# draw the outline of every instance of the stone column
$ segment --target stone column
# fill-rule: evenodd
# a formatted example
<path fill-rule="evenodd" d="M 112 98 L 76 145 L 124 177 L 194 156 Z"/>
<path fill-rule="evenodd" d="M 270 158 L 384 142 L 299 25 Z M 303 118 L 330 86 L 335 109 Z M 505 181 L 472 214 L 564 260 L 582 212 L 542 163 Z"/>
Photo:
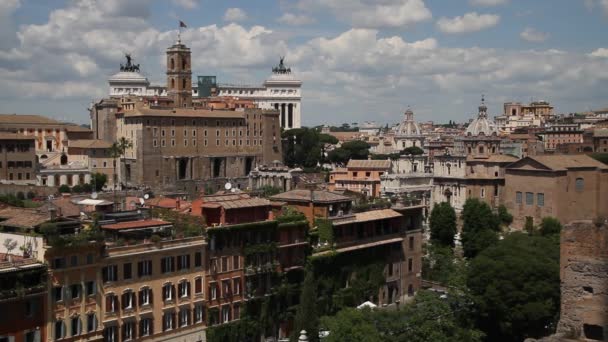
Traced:
<path fill-rule="evenodd" d="M 72 185 L 74 186 L 79 184 L 80 182 L 79 178 L 79 174 L 75 174 L 71 176 L 72 178 Z"/>
<path fill-rule="evenodd" d="M 49 175 L 47 178 L 47 186 L 51 187 L 55 186 L 55 177 L 53 175 Z"/>
<path fill-rule="evenodd" d="M 283 103 L 281 105 L 281 127 L 285 128 L 287 127 L 286 116 L 286 105 L 287 104 Z"/>
<path fill-rule="evenodd" d="M 293 103 L 292 105 L 291 103 L 287 105 L 288 113 L 287 126 L 288 128 L 292 128 L 294 127 L 293 108 Z"/>
<path fill-rule="evenodd" d="M 92 178 L 90 173 L 86 173 L 88 174 L 85 174 L 84 179 L 85 183 L 88 184 L 90 183 Z"/>
<path fill-rule="evenodd" d="M 68 181 L 67 183 L 67 177 L 69 176 L 65 175 L 60 175 L 60 184 L 58 185 L 67 185 Z"/>

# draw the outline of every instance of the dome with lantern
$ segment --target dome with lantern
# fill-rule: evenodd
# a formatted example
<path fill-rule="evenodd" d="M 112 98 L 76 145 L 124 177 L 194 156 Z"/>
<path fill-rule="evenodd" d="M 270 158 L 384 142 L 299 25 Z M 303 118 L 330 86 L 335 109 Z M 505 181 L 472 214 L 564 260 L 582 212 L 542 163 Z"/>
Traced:
<path fill-rule="evenodd" d="M 419 126 L 414 120 L 414 114 L 412 110 L 408 108 L 404 114 L 405 115 L 403 120 L 397 127 L 395 132 L 397 136 L 417 136 L 421 135 L 421 131 Z"/>
<path fill-rule="evenodd" d="M 487 107 L 485 104 L 485 100 L 482 94 L 481 104 L 478 108 L 479 110 L 478 117 L 471 122 L 468 126 L 466 130 L 466 136 L 478 136 L 482 135 L 487 136 L 498 135 L 498 130 L 494 122 L 488 118 L 487 111 Z"/>

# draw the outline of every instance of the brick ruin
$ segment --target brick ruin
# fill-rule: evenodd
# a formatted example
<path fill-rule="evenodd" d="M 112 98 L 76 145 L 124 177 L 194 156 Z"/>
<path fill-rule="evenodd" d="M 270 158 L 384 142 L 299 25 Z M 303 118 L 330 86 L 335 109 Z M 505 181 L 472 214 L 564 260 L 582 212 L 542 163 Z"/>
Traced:
<path fill-rule="evenodd" d="M 560 263 L 561 275 L 561 308 L 560 319 L 557 329 L 557 334 L 567 338 L 582 340 L 599 341 L 608 341 L 608 228 L 606 224 L 593 223 L 589 221 L 575 221 L 565 226 L 561 234 Z"/>

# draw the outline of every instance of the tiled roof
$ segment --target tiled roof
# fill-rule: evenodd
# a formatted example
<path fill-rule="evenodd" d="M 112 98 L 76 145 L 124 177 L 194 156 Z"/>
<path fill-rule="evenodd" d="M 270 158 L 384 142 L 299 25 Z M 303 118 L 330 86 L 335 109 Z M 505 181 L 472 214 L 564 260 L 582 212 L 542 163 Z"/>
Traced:
<path fill-rule="evenodd" d="M 80 148 L 110 148 L 112 145 L 112 143 L 102 140 L 87 139 L 84 139 L 80 140 L 72 140 L 68 141 L 69 147 Z"/>
<path fill-rule="evenodd" d="M 191 206 L 191 202 L 184 200 L 179 199 L 179 208 L 177 208 L 178 199 L 167 197 L 156 197 L 146 201 L 145 204 L 152 207 L 166 208 L 170 209 L 180 209 L 187 208 Z"/>
<path fill-rule="evenodd" d="M 497 155 L 491 155 L 487 158 L 475 158 L 471 156 L 467 156 L 466 160 L 469 161 L 493 162 L 496 163 L 512 163 L 518 160 L 518 158 L 510 155 L 499 154 Z"/>
<path fill-rule="evenodd" d="M 389 160 L 354 160 L 350 159 L 347 165 L 347 168 L 355 168 L 378 169 L 389 169 L 391 166 L 391 161 Z"/>
<path fill-rule="evenodd" d="M 33 136 L 26 136 L 21 134 L 4 132 L 0 132 L 0 140 L 33 140 L 36 138 Z"/>
<path fill-rule="evenodd" d="M 154 219 L 145 219 L 147 220 L 132 221 L 122 222 L 113 224 L 103 225 L 100 227 L 103 229 L 114 230 L 135 229 L 155 227 L 170 225 L 172 224 L 166 221 Z"/>
<path fill-rule="evenodd" d="M 400 217 L 403 215 L 398 212 L 394 210 L 390 209 L 382 209 L 378 210 L 374 210 L 358 213 L 355 214 L 353 219 L 335 222 L 334 225 L 348 224 L 355 222 L 359 223 L 364 222 Z"/>
<path fill-rule="evenodd" d="M 314 190 L 314 191 L 303 189 L 296 189 L 272 196 L 271 200 L 285 201 L 289 202 L 290 201 L 311 202 L 311 193 L 312 195 L 312 200 L 316 203 L 325 203 L 342 202 L 351 201 L 352 199 L 348 197 L 329 191 L 325 190 Z"/>
<path fill-rule="evenodd" d="M 603 170 L 608 170 L 608 166 L 600 162 L 585 154 L 578 154 L 574 155 L 548 155 L 530 156 L 521 160 L 531 159 L 555 171 L 579 168 L 595 168 Z M 507 168 L 509 169 L 518 168 L 519 162 L 512 167 Z"/>
<path fill-rule="evenodd" d="M 75 124 L 69 123 L 64 123 L 45 116 L 37 115 L 6 114 L 0 114 L 0 125 L 7 124 L 12 126 L 27 125 L 35 125 L 42 126 L 39 128 L 46 128 L 50 126 L 58 127 L 60 126 L 65 128 L 69 131 L 91 131 L 88 129 Z"/>
<path fill-rule="evenodd" d="M 271 205 L 270 201 L 266 199 L 260 198 L 251 198 L 247 199 L 243 199 L 223 201 L 204 203 L 203 202 L 202 207 L 212 208 L 223 207 L 226 209 L 233 209 L 254 207 L 269 206 Z"/>
<path fill-rule="evenodd" d="M 0 218 L 6 218 L 6 220 L 0 222 L 0 226 L 6 226 L 26 228 L 31 228 L 39 225 L 49 220 L 51 217 L 47 214 L 39 212 L 37 209 L 23 208 L 12 207 L 8 207 L 0 210 Z"/>

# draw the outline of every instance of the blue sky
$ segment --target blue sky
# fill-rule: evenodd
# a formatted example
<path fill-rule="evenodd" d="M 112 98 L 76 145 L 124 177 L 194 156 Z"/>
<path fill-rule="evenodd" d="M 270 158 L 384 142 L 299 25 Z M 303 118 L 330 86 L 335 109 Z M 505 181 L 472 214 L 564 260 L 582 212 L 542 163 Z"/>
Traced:
<path fill-rule="evenodd" d="M 107 78 L 116 72 L 124 52 L 130 52 L 153 83 L 164 83 L 164 50 L 174 41 L 178 18 L 189 24 L 182 38 L 192 49 L 194 75 L 216 74 L 221 82 L 261 83 L 282 54 L 303 81 L 303 122 L 308 125 L 375 120 L 383 123 L 399 121 L 408 105 L 412 107 L 418 121 L 463 121 L 474 116 L 481 93 L 485 93 L 490 113 L 496 115 L 502 113 L 502 102 L 544 99 L 554 104 L 558 113 L 565 113 L 607 107 L 608 57 L 608 0 L 297 0 L 270 1 L 148 0 L 92 0 L 48 1 L 2 0 L 0 7 L 0 112 L 39 114 L 80 123 L 88 123 L 87 106 L 107 94 Z"/>

